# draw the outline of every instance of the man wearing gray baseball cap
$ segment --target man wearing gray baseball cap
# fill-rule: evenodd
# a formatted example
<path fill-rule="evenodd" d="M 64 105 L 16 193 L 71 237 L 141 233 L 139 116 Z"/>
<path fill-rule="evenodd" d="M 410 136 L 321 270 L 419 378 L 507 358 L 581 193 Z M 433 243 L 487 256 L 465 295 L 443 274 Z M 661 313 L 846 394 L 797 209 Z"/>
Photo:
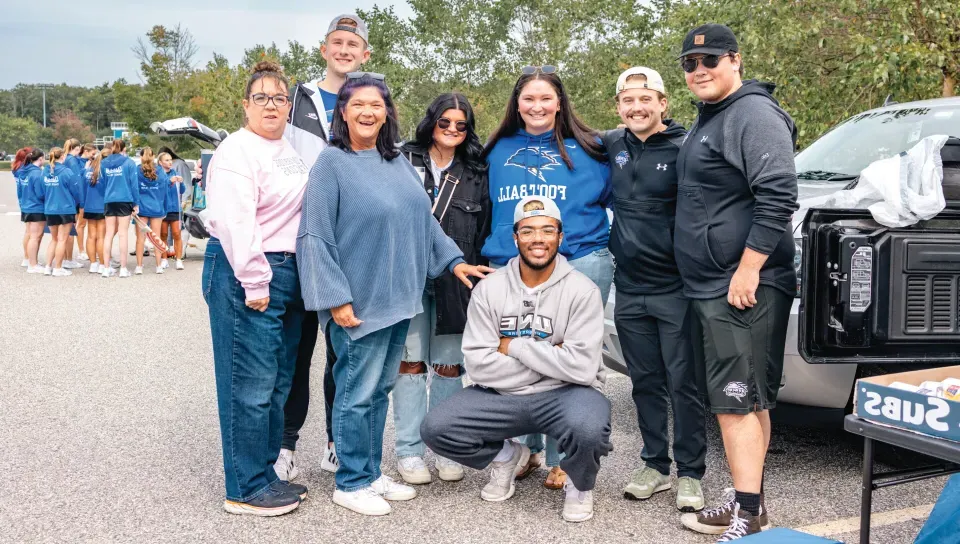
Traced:
<path fill-rule="evenodd" d="M 606 374 L 600 358 L 603 332 L 603 309 L 599 288 L 585 275 L 575 270 L 558 251 L 563 238 L 561 216 L 557 204 L 544 196 L 526 196 L 517 203 L 514 215 L 514 238 L 520 254 L 475 286 L 469 305 L 462 346 L 465 368 L 475 385 L 462 389 L 429 411 L 421 427 L 421 438 L 436 454 L 475 469 L 490 468 L 490 480 L 480 493 L 483 501 L 502 502 L 514 496 L 517 469 L 528 464 L 530 448 L 509 438 L 532 433 L 542 433 L 557 439 L 561 451 L 567 455 L 559 464 L 568 475 L 562 517 L 569 522 L 583 522 L 593 517 L 593 490 L 602 457 L 610 453 L 610 403 L 602 393 Z"/>

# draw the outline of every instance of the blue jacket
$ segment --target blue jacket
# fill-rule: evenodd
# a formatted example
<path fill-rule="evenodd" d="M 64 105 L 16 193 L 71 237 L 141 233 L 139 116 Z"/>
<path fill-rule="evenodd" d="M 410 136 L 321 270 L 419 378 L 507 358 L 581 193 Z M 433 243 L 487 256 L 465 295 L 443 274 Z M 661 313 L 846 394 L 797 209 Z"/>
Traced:
<path fill-rule="evenodd" d="M 574 170 L 568 169 L 554 143 L 552 131 L 536 137 L 521 129 L 517 134 L 500 139 L 488 155 L 490 196 L 493 204 L 492 230 L 484 245 L 481 253 L 493 263 L 502 266 L 519 253 L 512 237 L 514 208 L 520 199 L 529 195 L 541 195 L 553 199 L 559 207 L 563 221 L 564 238 L 558 251 L 571 261 L 608 246 L 610 224 L 606 209 L 612 206 L 612 189 L 609 164 L 597 161 L 588 155 L 574 139 L 564 139 L 564 145 L 574 165 Z"/>
<path fill-rule="evenodd" d="M 22 209 L 22 200 L 23 190 L 26 183 L 24 176 L 26 164 L 14 172 L 14 176 L 15 182 L 17 186 L 17 196 L 18 204 Z"/>
<path fill-rule="evenodd" d="M 77 156 L 72 155 L 68 154 L 65 159 L 64 164 L 70 168 L 77 175 L 78 179 L 82 179 L 83 175 L 83 171 L 84 165 L 83 161 Z"/>
<path fill-rule="evenodd" d="M 105 203 L 132 203 L 139 206 L 138 171 L 139 169 L 132 159 L 123 154 L 114 154 L 102 159 L 100 181 L 105 183 Z"/>
<path fill-rule="evenodd" d="M 20 204 L 21 212 L 26 213 L 44 213 L 44 202 L 43 171 L 38 167 L 32 164 L 28 164 L 20 169 L 17 173 L 21 178 Z"/>
<path fill-rule="evenodd" d="M 84 171 L 84 177 L 81 183 L 82 191 L 84 198 L 84 212 L 103 214 L 105 211 L 105 205 L 104 200 L 106 187 L 102 175 L 98 179 L 96 185 L 91 185 L 93 172 L 91 168 L 87 167 Z"/>
<path fill-rule="evenodd" d="M 157 167 L 156 172 L 156 179 L 151 180 L 144 175 L 142 168 L 138 168 L 139 206 L 139 216 L 147 218 L 157 218 L 166 216 L 164 205 L 164 200 L 166 188 L 169 184 L 169 179 L 161 167 Z"/>
<path fill-rule="evenodd" d="M 164 208 L 165 214 L 174 213 L 178 213 L 181 211 L 180 202 L 181 195 L 185 192 L 185 187 L 182 181 L 179 183 L 173 184 L 167 183 L 164 198 Z M 177 174 L 174 170 L 168 171 L 164 170 L 164 173 L 169 177 L 177 175 Z"/>
<path fill-rule="evenodd" d="M 71 215 L 77 213 L 77 208 L 82 199 L 79 190 L 79 184 L 72 169 L 64 164 L 56 163 L 47 166 L 44 170 L 43 180 L 44 196 L 44 214 L 49 215 Z"/>

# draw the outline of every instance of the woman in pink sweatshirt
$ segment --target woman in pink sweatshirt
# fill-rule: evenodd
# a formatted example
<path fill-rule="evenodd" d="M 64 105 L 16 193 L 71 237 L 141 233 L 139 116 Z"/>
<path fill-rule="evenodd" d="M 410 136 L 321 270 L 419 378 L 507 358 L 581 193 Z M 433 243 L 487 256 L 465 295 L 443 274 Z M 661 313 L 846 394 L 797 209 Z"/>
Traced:
<path fill-rule="evenodd" d="M 207 199 L 211 236 L 206 248 L 201 289 L 209 308 L 226 486 L 225 510 L 232 513 L 265 516 L 283 515 L 297 508 L 307 493 L 306 487 L 279 480 L 273 467 L 279 453 L 284 421 L 283 408 L 291 386 L 304 311 L 296 260 L 296 240 L 309 168 L 283 136 L 289 112 L 288 83 L 277 63 L 259 62 L 248 81 L 243 102 L 246 126 L 228 137 L 217 149 L 208 172 Z"/>

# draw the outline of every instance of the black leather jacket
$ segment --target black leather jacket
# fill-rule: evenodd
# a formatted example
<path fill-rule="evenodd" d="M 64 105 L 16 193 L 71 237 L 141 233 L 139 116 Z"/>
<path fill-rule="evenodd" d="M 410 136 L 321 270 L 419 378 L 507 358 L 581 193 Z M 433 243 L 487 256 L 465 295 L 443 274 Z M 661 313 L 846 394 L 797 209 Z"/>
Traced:
<path fill-rule="evenodd" d="M 492 207 L 489 195 L 488 178 L 485 165 L 480 165 L 476 170 L 456 161 L 442 173 L 460 179 L 451 195 L 450 188 L 444 188 L 440 180 L 434 180 L 428 151 L 409 142 L 401 148 L 402 153 L 418 171 L 423 173 L 424 186 L 432 202 L 440 201 L 434 215 L 438 218 L 445 233 L 454 240 L 463 252 L 465 261 L 472 265 L 485 265 L 489 262 L 479 254 L 484 242 L 490 232 Z M 432 281 L 437 314 L 436 335 L 459 334 L 464 330 L 471 291 L 449 272 Z M 449 207 L 445 205 L 449 199 Z"/>

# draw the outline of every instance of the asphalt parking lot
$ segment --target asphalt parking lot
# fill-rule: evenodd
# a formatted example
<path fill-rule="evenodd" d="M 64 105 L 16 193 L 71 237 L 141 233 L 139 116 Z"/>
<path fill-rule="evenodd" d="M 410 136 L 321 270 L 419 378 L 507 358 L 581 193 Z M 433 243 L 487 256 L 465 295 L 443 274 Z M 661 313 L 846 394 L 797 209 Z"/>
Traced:
<path fill-rule="evenodd" d="M 559 518 L 563 494 L 541 487 L 545 471 L 518 484 L 517 496 L 502 504 L 489 504 L 478 499 L 486 475 L 470 470 L 463 482 L 422 485 L 417 500 L 395 504 L 392 515 L 372 520 L 332 505 L 333 476 L 319 470 L 323 442 L 322 353 L 315 354 L 312 409 L 299 445 L 304 473 L 298 481 L 310 487 L 310 497 L 295 514 L 273 519 L 238 518 L 222 511 L 223 477 L 207 312 L 199 288 L 203 252 L 190 248 L 185 270 L 123 279 L 104 279 L 81 270 L 72 277 L 57 278 L 28 275 L 20 268 L 22 232 L 10 173 L 0 173 L 0 287 L 6 303 L 0 311 L 0 441 L 0 467 L 7 478 L 0 497 L 0 541 L 7 542 L 426 542 L 637 542 L 706 543 L 714 540 L 682 528 L 669 491 L 643 503 L 624 501 L 620 489 L 638 463 L 641 445 L 627 377 L 613 375 L 606 391 L 613 404 L 613 452 L 605 461 L 597 483 L 595 519 L 581 525 L 567 524 Z M 860 453 L 857 442 L 837 431 L 775 426 L 766 479 L 767 502 L 773 524 L 856 542 L 860 500 Z M 873 541 L 888 543 L 911 542 L 946 481 L 940 478 L 875 492 Z M 705 492 L 710 502 L 730 483 L 716 423 L 710 422 Z M 396 478 L 392 417 L 388 422 L 384 469 Z"/>

